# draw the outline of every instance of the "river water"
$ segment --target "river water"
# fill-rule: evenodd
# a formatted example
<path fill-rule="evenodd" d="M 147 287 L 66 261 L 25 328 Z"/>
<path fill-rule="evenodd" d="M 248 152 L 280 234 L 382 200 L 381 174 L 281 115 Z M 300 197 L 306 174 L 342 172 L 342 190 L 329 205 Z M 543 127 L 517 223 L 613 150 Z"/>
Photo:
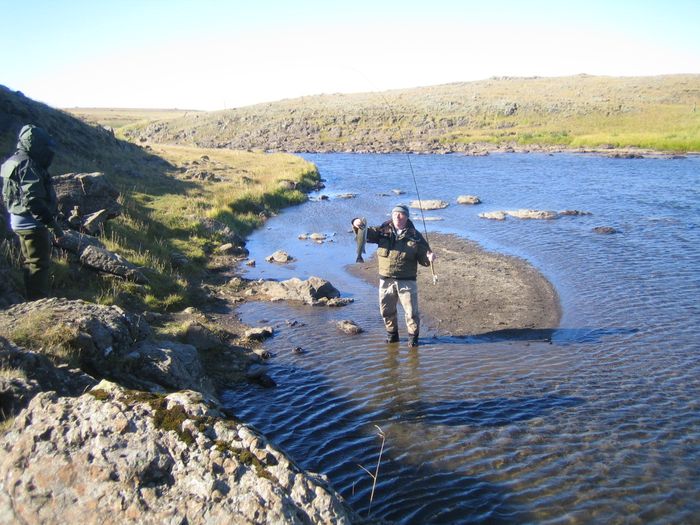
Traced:
<path fill-rule="evenodd" d="M 355 303 L 343 308 L 303 307 L 277 303 L 247 303 L 237 311 L 248 325 L 274 325 L 277 334 L 264 346 L 275 355 L 268 369 L 278 388 L 240 386 L 225 392 L 225 402 L 241 418 L 255 425 L 306 469 L 323 473 L 360 515 L 400 523 L 700 523 L 700 306 L 700 157 L 669 159 L 619 159 L 569 154 L 504 154 L 481 157 L 464 156 L 319 154 L 304 156 L 316 164 L 325 180 L 327 200 L 314 200 L 283 212 L 250 237 L 248 246 L 258 266 L 244 269 L 247 278 L 325 277 Z M 382 222 L 393 204 L 416 199 L 410 168 L 414 168 L 422 199 L 441 199 L 452 203 L 447 209 L 426 212 L 428 230 L 456 234 L 479 243 L 483 248 L 525 258 L 553 282 L 560 296 L 564 316 L 550 338 L 449 337 L 424 331 L 419 349 L 386 345 L 377 307 L 377 289 L 347 273 L 355 258 L 350 218 L 364 215 L 372 225 Z M 500 222 L 478 218 L 481 211 L 521 208 L 588 211 L 592 214 L 549 221 L 508 219 Z M 279 248 L 298 259 L 285 267 L 265 262 L 263 258 Z M 365 329 L 354 337 L 340 333 L 333 323 L 350 318 Z M 458 194 L 477 194 L 484 203 L 475 207 L 455 204 Z M 327 233 L 330 242 L 300 241 L 299 233 Z M 361 466 L 374 474 L 382 444 L 381 429 L 385 442 L 371 504 L 372 478 Z M 592 233 L 595 226 L 612 226 L 621 232 L 610 236 Z M 347 192 L 358 194 L 353 200 L 338 197 Z M 407 192 L 397 198 L 392 188 Z"/>

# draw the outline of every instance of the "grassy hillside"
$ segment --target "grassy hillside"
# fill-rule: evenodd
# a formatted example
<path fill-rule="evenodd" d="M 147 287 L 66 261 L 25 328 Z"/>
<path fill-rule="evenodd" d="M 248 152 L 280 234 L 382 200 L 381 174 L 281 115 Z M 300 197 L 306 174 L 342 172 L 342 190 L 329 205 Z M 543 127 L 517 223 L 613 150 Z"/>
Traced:
<path fill-rule="evenodd" d="M 43 127 L 59 142 L 59 150 L 49 172 L 56 175 L 68 172 L 104 172 L 118 189 L 124 210 L 121 216 L 107 223 L 102 239 L 108 247 L 143 268 L 151 284 L 143 286 L 72 269 L 66 259 L 59 261 L 56 284 L 59 295 L 120 304 L 134 308 L 168 309 L 184 307 L 196 300 L 200 282 L 208 268 L 211 253 L 222 243 L 222 236 L 211 227 L 212 219 L 229 227 L 243 237 L 259 225 L 265 217 L 283 207 L 307 199 L 305 192 L 319 177 L 314 165 L 292 155 L 208 150 L 173 146 L 143 147 L 121 140 L 102 127 L 88 124 L 67 113 L 36 102 L 0 85 L 0 156 L 3 160 L 14 151 L 17 134 L 23 124 L 32 123 Z M 4 249 L 2 253 L 16 266 L 17 255 Z M 282 179 L 298 182 L 297 189 L 279 183 Z M 172 261 L 183 254 L 187 261 L 174 266 Z"/>
<path fill-rule="evenodd" d="M 186 144 L 204 147 L 285 151 L 382 151 L 467 152 L 506 146 L 525 148 L 537 145 L 548 147 L 637 147 L 671 151 L 700 152 L 700 75 L 678 75 L 651 77 L 602 77 L 582 75 L 556 78 L 496 78 L 480 81 L 374 93 L 311 96 L 229 110 L 195 114 L 149 123 L 135 123 L 118 130 L 118 134 L 133 141 Z"/>

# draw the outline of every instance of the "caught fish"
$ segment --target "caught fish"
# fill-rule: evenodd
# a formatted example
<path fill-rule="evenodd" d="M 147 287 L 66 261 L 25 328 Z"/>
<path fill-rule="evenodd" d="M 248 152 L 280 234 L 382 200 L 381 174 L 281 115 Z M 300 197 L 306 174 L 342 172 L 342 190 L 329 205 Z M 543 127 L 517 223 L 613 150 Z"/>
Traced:
<path fill-rule="evenodd" d="M 367 240 L 367 222 L 365 218 L 359 218 L 362 222 L 362 226 L 358 228 L 353 225 L 353 231 L 355 235 L 356 243 L 356 262 L 365 262 L 361 254 L 366 253 L 365 247 Z"/>

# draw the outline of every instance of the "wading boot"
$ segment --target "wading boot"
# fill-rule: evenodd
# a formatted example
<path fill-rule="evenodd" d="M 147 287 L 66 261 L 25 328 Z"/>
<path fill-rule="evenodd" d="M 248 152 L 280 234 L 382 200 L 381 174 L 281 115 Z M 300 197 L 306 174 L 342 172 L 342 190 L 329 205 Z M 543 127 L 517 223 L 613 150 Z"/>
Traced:
<path fill-rule="evenodd" d="M 413 348 L 418 346 L 418 335 L 417 333 L 415 334 L 409 334 L 408 344 L 408 348 L 409 347 Z"/>
<path fill-rule="evenodd" d="M 398 331 L 396 332 L 388 332 L 387 335 L 386 341 L 388 344 L 397 343 L 399 342 L 399 336 Z"/>

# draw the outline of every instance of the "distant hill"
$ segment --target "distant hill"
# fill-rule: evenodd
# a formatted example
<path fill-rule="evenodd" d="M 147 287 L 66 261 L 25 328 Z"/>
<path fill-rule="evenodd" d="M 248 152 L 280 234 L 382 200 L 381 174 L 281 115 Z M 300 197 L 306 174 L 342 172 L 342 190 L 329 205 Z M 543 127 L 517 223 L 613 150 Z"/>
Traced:
<path fill-rule="evenodd" d="M 631 146 L 672 151 L 700 151 L 700 75 L 676 75 L 649 77 L 608 77 L 580 75 L 555 78 L 494 78 L 487 80 L 373 93 L 321 95 L 298 98 L 222 111 L 189 114 L 179 118 L 137 124 L 123 128 L 124 136 L 134 141 L 172 143 L 235 149 L 258 149 L 295 152 L 318 151 L 390 152 L 395 151 L 481 153 L 495 148 L 580 147 L 606 148 Z"/>

